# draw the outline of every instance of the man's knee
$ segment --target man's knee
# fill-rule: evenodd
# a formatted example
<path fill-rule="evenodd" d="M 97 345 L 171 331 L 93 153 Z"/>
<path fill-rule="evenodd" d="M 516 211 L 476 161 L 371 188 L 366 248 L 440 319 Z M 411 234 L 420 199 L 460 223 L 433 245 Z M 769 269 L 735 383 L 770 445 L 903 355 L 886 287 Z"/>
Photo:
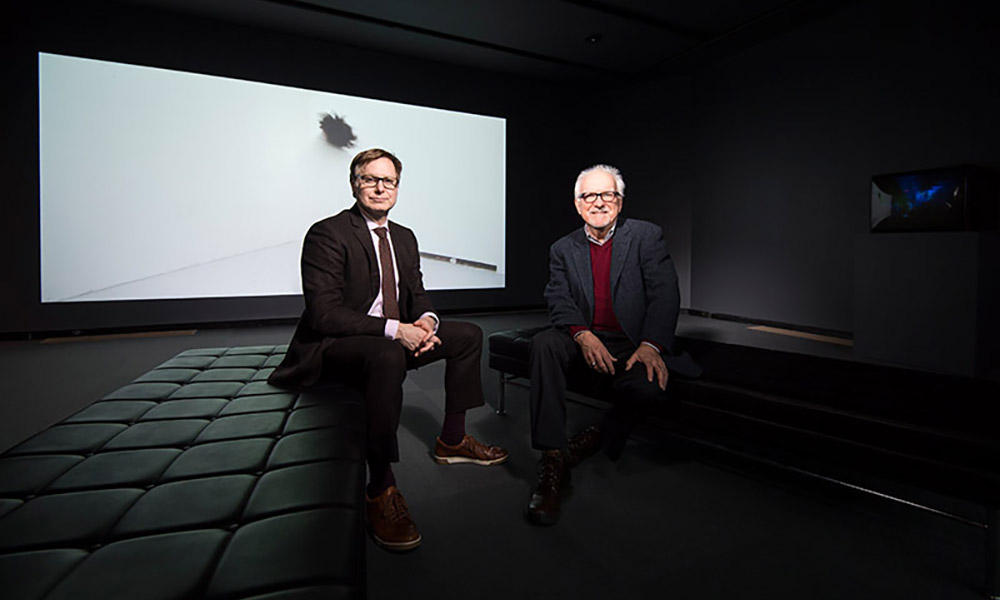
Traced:
<path fill-rule="evenodd" d="M 385 376 L 392 376 L 389 374 L 405 375 L 406 369 L 406 352 L 402 345 L 392 340 L 385 339 L 383 343 L 379 343 L 372 351 L 368 353 L 366 362 L 370 372 L 376 374 L 381 373 Z"/>
<path fill-rule="evenodd" d="M 567 342 L 572 343 L 567 333 L 555 328 L 548 328 L 532 336 L 530 343 L 530 357 L 532 362 L 553 356 L 564 357 L 568 346 Z"/>
<path fill-rule="evenodd" d="M 444 321 L 439 327 L 437 336 L 442 340 L 443 347 L 450 356 L 464 355 L 468 352 L 481 353 L 483 338 L 483 333 L 480 327 L 473 323 L 458 321 Z"/>
<path fill-rule="evenodd" d="M 481 345 L 483 337 L 482 329 L 474 323 L 461 321 L 449 321 L 441 324 L 445 329 L 448 336 L 454 338 L 462 340 L 467 340 Z"/>
<path fill-rule="evenodd" d="M 653 381 L 649 381 L 644 367 L 641 372 L 624 378 L 615 386 L 619 394 L 627 396 L 627 400 L 638 405 L 646 405 L 651 406 L 663 401 L 666 396 L 666 390 L 661 390 L 654 375 Z M 642 368 L 641 364 L 633 366 L 633 369 Z"/>

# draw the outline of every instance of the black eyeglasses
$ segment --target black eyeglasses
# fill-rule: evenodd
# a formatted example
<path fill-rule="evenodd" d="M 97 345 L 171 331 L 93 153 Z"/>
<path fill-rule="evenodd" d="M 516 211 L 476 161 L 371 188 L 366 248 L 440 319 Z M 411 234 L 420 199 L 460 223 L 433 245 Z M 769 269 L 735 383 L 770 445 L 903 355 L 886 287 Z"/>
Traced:
<path fill-rule="evenodd" d="M 616 191 L 605 191 L 603 192 L 592 192 L 580 194 L 578 198 L 588 204 L 594 203 L 599 196 L 604 202 L 611 203 L 622 196 Z"/>
<path fill-rule="evenodd" d="M 358 181 L 361 188 L 368 188 L 375 187 L 380 182 L 383 184 L 384 188 L 392 190 L 396 188 L 398 184 L 398 179 L 391 177 L 376 177 L 368 175 L 358 175 L 354 178 Z"/>

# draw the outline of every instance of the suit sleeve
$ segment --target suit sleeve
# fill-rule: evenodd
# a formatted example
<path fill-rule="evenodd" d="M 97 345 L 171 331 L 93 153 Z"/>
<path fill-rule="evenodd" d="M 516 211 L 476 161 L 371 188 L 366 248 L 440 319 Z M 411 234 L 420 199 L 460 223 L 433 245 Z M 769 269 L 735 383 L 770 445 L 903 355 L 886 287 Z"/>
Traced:
<path fill-rule="evenodd" d="M 319 223 L 310 228 L 303 245 L 301 265 L 304 298 L 310 327 L 324 337 L 340 337 L 358 335 L 383 336 L 386 319 L 368 316 L 365 312 L 349 307 L 345 302 L 345 288 L 349 274 L 348 242 L 333 228 Z"/>
<path fill-rule="evenodd" d="M 646 292 L 647 304 L 640 337 L 660 345 L 668 355 L 672 352 L 675 328 L 677 324 L 680 306 L 678 279 L 662 233 L 662 229 L 654 225 L 642 239 L 639 250 L 640 267 Z"/>
<path fill-rule="evenodd" d="M 557 241 L 550 249 L 550 278 L 546 286 L 544 294 L 548 307 L 550 322 L 557 327 L 584 326 L 589 325 L 590 321 L 583 313 L 574 299 L 571 291 L 566 254 Z"/>

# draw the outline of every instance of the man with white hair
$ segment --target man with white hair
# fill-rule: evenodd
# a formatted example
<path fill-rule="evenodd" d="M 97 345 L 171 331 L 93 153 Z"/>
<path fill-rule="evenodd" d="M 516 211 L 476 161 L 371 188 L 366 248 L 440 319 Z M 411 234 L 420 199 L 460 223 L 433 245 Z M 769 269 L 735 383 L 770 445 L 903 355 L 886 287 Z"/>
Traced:
<path fill-rule="evenodd" d="M 541 451 L 538 483 L 525 511 L 526 519 L 538 525 L 552 525 L 559 519 L 563 496 L 569 485 L 571 468 L 603 447 L 610 459 L 617 461 L 632 429 L 663 396 L 672 371 L 695 377 L 700 370 L 687 355 L 673 356 L 674 333 L 680 305 L 677 277 L 659 226 L 648 222 L 620 217 L 626 183 L 617 168 L 598 164 L 579 173 L 574 190 L 575 207 L 585 225 L 555 242 L 550 248 L 550 279 L 544 291 L 552 327 L 534 336 L 531 343 L 531 430 L 533 447 Z M 592 425 L 567 440 L 565 393 L 568 379 L 588 377 L 605 378 L 614 391 L 614 403 L 598 425 Z"/>

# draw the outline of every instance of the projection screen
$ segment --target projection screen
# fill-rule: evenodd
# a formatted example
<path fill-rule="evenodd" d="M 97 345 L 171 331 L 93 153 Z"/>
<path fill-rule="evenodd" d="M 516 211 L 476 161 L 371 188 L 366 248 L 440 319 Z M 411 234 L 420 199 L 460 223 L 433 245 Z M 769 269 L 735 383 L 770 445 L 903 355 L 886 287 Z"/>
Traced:
<path fill-rule="evenodd" d="M 40 217 L 40 294 L 42 303 L 290 295 L 300 294 L 299 256 L 303 237 L 310 224 L 352 206 L 347 167 L 356 152 L 373 146 L 388 149 L 404 162 L 398 201 L 389 218 L 413 229 L 419 238 L 425 286 L 433 290 L 503 288 L 505 280 L 505 119 L 247 81 L 44 53 L 39 53 Z"/>

